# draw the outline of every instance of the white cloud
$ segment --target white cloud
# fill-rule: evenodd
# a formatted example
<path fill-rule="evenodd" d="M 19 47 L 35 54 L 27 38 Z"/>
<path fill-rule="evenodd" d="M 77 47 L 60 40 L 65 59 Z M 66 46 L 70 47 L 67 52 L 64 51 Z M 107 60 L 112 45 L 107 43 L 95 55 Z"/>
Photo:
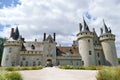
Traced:
<path fill-rule="evenodd" d="M 86 19 L 87 22 L 90 27 L 91 31 L 94 26 L 96 30 L 99 35 L 100 31 L 99 28 L 102 27 L 102 19 L 105 19 L 106 24 L 110 27 L 111 27 L 113 33 L 116 34 L 116 40 L 117 48 L 117 52 L 120 52 L 119 50 L 120 38 L 119 31 L 120 29 L 119 28 L 120 22 L 119 24 L 120 18 L 120 1 L 118 0 L 34 0 L 20 0 L 21 4 L 22 5 L 17 5 L 16 7 L 6 8 L 0 9 L 0 24 L 4 24 L 3 25 L 7 24 L 11 24 L 13 28 L 14 24 L 19 24 L 20 33 L 28 40 L 33 40 L 36 38 L 40 40 L 41 41 L 43 37 L 43 33 L 45 32 L 49 34 L 53 34 L 55 31 L 57 34 L 57 40 L 59 44 L 64 44 L 66 43 L 69 44 L 73 42 L 71 41 L 77 37 L 72 35 L 76 35 L 79 30 L 78 23 L 81 22 L 82 22 L 82 16 L 86 16 L 84 15 L 88 12 L 91 16 L 91 19 Z M 10 29 L 11 28 L 4 28 L 2 33 L 1 31 L 0 34 L 1 35 L 7 37 L 9 36 L 8 33 Z M 118 54 L 120 58 L 120 53 Z"/>

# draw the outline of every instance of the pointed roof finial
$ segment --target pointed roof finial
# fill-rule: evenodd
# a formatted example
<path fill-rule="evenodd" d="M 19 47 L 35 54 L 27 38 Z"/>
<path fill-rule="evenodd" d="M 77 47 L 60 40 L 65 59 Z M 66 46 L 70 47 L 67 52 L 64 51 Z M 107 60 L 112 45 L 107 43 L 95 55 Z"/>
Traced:
<path fill-rule="evenodd" d="M 89 28 L 84 18 L 84 17 L 83 15 L 83 19 L 84 27 L 84 31 L 89 31 Z"/>
<path fill-rule="evenodd" d="M 104 19 L 103 18 L 103 22 L 105 33 L 108 33 L 108 29 L 105 23 Z"/>
<path fill-rule="evenodd" d="M 79 25 L 80 33 L 82 31 L 82 27 L 83 27 L 81 23 L 79 23 Z"/>

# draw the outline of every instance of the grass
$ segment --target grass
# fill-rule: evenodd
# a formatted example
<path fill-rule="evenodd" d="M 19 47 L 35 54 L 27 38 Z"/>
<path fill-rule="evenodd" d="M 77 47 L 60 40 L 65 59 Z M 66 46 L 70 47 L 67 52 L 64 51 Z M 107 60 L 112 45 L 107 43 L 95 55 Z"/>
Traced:
<path fill-rule="evenodd" d="M 10 73 L 6 73 L 5 76 L 7 80 L 23 80 L 23 79 L 20 73 L 16 72 L 12 72 Z"/>
<path fill-rule="evenodd" d="M 73 66 L 67 65 L 65 66 L 59 66 L 60 69 L 69 69 L 82 70 L 100 70 L 104 68 L 104 66 Z"/>
<path fill-rule="evenodd" d="M 120 67 L 105 67 L 104 69 L 100 70 L 96 77 L 97 79 L 98 80 L 120 80 Z"/>
<path fill-rule="evenodd" d="M 41 66 L 33 66 L 31 67 L 6 67 L 5 70 L 8 71 L 14 71 L 27 70 L 38 70 L 44 68 Z"/>
<path fill-rule="evenodd" d="M 31 67 L 9 67 L 3 68 L 5 67 L 0 68 L 0 80 L 23 80 L 23 79 L 20 73 L 19 73 L 15 71 L 26 70 L 36 70 L 44 68 L 41 66 L 33 66 Z"/>
<path fill-rule="evenodd" d="M 0 80 L 23 80 L 23 79 L 20 73 L 16 72 L 8 72 L 4 70 L 0 70 Z"/>

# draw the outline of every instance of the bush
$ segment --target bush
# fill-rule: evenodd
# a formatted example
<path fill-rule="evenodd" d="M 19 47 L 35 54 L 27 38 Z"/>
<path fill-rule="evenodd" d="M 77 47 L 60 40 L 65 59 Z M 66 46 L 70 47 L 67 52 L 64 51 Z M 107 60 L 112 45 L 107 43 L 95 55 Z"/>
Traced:
<path fill-rule="evenodd" d="M 6 71 L 2 70 L 0 70 L 0 80 L 6 80 L 5 73 L 6 75 Z"/>
<path fill-rule="evenodd" d="M 103 66 L 72 66 L 68 65 L 66 66 L 59 66 L 60 69 L 71 69 L 84 70 L 100 70 L 104 68 Z"/>
<path fill-rule="evenodd" d="M 4 70 L 0 70 L 0 80 L 23 80 L 23 79 L 21 75 L 22 74 L 20 74 L 17 72 L 8 72 Z"/>
<path fill-rule="evenodd" d="M 14 71 L 15 70 L 14 67 L 8 67 L 4 69 L 7 71 Z"/>
<path fill-rule="evenodd" d="M 36 70 L 44 68 L 41 66 L 33 66 L 31 67 L 8 67 L 4 69 L 7 71 L 13 71 L 26 70 Z"/>
<path fill-rule="evenodd" d="M 11 73 L 6 73 L 5 75 L 7 80 L 23 80 L 23 79 L 20 73 L 16 72 L 9 72 Z"/>
<path fill-rule="evenodd" d="M 96 76 L 97 80 L 120 80 L 120 67 L 107 67 L 99 71 L 98 75 Z"/>

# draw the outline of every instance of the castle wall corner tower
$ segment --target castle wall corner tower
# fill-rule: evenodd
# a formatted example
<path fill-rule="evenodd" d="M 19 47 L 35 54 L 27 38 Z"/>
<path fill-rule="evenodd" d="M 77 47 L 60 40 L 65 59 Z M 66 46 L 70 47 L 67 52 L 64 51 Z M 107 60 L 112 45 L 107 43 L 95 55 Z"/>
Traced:
<path fill-rule="evenodd" d="M 90 31 L 88 26 L 85 21 L 86 20 L 82 20 L 84 21 L 84 25 L 82 26 L 81 22 L 80 25 L 80 33 L 77 34 L 78 43 L 79 51 L 80 56 L 81 54 L 82 60 L 82 65 L 86 66 L 95 65 L 96 65 L 95 56 L 93 42 L 93 32 Z"/>
<path fill-rule="evenodd" d="M 19 38 L 19 32 L 17 27 L 14 33 L 14 29 L 12 28 L 10 37 L 11 38 L 9 39 L 13 41 L 10 41 L 9 40 L 4 43 L 4 49 L 3 53 L 1 66 L 5 66 L 3 67 L 10 66 L 18 66 L 19 64 L 19 56 L 20 58 L 19 53 L 20 49 L 21 51 L 22 42 L 18 40 Z"/>
<path fill-rule="evenodd" d="M 103 30 L 101 27 L 101 33 L 100 38 L 101 44 L 103 48 L 103 50 L 105 57 L 106 61 L 105 59 L 105 65 L 110 66 L 117 66 L 118 64 L 116 51 L 115 42 L 115 35 L 111 33 L 111 29 L 110 28 L 108 29 L 104 21 L 103 20 L 104 26 Z"/>

